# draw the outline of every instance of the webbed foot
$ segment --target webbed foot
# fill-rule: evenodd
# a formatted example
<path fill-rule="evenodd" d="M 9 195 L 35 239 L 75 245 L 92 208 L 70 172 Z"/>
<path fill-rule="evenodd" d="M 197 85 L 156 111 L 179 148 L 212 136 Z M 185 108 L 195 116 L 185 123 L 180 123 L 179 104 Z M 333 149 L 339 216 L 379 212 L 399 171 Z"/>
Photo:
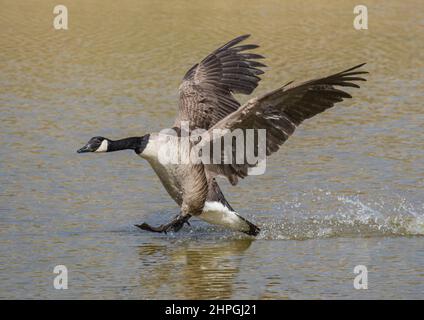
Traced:
<path fill-rule="evenodd" d="M 161 233 L 166 233 L 171 231 L 176 232 L 180 230 L 186 222 L 190 227 L 190 223 L 187 221 L 190 219 L 191 215 L 178 215 L 169 223 L 161 225 L 158 227 L 153 227 L 146 223 L 143 223 L 139 225 L 134 225 L 141 229 L 147 231 Z"/>

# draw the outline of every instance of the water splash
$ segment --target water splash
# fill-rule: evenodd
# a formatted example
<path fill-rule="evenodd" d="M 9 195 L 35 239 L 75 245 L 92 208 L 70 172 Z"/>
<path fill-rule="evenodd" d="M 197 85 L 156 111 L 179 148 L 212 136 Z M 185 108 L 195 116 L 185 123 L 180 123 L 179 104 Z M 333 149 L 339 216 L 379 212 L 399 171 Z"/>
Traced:
<path fill-rule="evenodd" d="M 295 197 L 269 211 L 261 211 L 245 216 L 250 220 L 254 222 L 262 229 L 257 239 L 272 240 L 303 240 L 321 238 L 346 237 L 372 237 L 395 236 L 424 236 L 424 204 L 414 204 L 403 198 L 394 196 L 389 199 L 387 196 L 367 201 L 364 195 L 334 195 L 330 192 L 318 189 L 311 193 L 305 193 Z M 249 237 L 241 233 L 230 231 L 198 221 L 195 221 L 191 228 L 182 230 L 179 234 L 173 235 L 177 238 L 196 237 L 203 238 L 235 239 Z"/>
<path fill-rule="evenodd" d="M 265 239 L 297 239 L 302 240 L 315 238 L 348 237 L 409 236 L 424 236 L 424 209 L 415 207 L 405 199 L 393 198 L 389 200 L 367 201 L 363 200 L 358 196 L 332 196 L 330 192 L 310 198 L 306 201 L 297 199 L 291 203 L 286 203 L 281 209 L 284 213 L 283 218 L 271 217 L 265 217 L 261 219 L 262 231 L 260 238 Z M 308 212 L 308 203 L 314 203 L 315 213 Z M 321 202 L 321 206 L 316 204 Z"/>

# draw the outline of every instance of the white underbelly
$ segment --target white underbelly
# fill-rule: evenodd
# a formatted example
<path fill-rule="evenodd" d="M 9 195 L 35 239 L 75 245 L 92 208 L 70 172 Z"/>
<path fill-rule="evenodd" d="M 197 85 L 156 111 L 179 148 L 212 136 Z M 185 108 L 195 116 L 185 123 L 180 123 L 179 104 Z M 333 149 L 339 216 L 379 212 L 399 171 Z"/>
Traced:
<path fill-rule="evenodd" d="M 233 230 L 242 231 L 249 231 L 249 226 L 236 212 L 232 211 L 226 207 L 222 203 L 215 201 L 206 201 L 202 214 L 196 217 L 209 223 L 229 228 Z"/>

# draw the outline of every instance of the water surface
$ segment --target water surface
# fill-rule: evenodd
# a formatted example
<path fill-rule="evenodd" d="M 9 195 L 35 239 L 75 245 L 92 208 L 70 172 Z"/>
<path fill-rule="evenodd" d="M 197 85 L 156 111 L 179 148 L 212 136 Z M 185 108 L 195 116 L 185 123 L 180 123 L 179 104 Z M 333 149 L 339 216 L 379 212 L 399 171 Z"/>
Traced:
<path fill-rule="evenodd" d="M 324 298 L 424 298 L 424 147 L 423 78 L 424 26 L 422 1 L 369 1 L 369 30 L 357 31 L 352 27 L 354 1 L 209 1 L 200 4 L 196 1 L 72 1 L 69 5 L 69 31 L 55 31 L 52 26 L 54 1 L 21 1 L 1 0 L 0 25 L 0 274 L 0 298 L 95 298 L 266 298 L 273 299 Z M 216 47 L 238 35 L 252 33 L 251 41 L 262 46 L 257 52 L 266 56 L 267 69 L 256 95 L 269 91 L 291 80 L 302 80 L 335 72 L 363 62 L 368 62 L 369 80 L 360 90 L 350 90 L 354 98 L 304 124 L 279 152 L 270 158 L 265 176 L 246 178 L 235 189 L 222 180 L 221 185 L 229 201 L 239 212 L 259 225 L 264 230 L 256 240 L 193 220 L 192 227 L 173 235 L 159 235 L 141 232 L 132 225 L 145 221 L 159 225 L 179 212 L 148 165 L 131 152 L 79 155 L 74 152 L 92 136 L 101 135 L 112 139 L 145 134 L 171 125 L 176 114 L 178 84 L 186 70 Z M 53 289 L 53 267 L 66 264 L 69 271 L 69 290 L 60 291 Z M 355 265 L 367 265 L 369 290 L 354 290 L 353 284 Z"/>

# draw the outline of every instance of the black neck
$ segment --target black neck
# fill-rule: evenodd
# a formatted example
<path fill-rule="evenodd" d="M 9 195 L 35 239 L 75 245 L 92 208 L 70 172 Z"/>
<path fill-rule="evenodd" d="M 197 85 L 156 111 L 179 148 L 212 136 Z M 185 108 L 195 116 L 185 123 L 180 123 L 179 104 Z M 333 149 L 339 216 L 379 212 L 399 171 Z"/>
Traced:
<path fill-rule="evenodd" d="M 143 151 L 147 144 L 148 143 L 149 135 L 146 135 L 142 137 L 131 137 L 113 141 L 114 140 L 109 140 L 108 149 L 107 151 L 110 152 L 129 149 L 133 150 L 138 154 L 139 154 Z"/>

